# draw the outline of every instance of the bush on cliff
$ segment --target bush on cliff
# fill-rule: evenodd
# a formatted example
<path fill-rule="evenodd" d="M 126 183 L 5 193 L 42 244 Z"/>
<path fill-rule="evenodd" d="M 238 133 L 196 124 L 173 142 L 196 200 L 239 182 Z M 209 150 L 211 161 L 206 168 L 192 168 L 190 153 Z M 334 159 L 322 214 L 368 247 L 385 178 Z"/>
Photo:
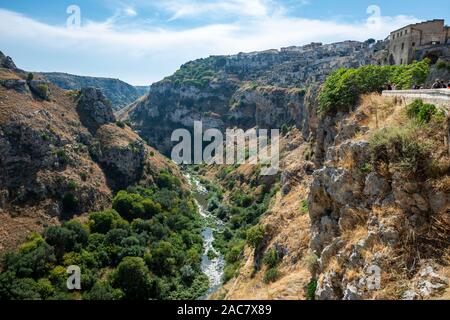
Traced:
<path fill-rule="evenodd" d="M 428 123 L 433 119 L 431 118 L 441 115 L 441 112 L 437 109 L 435 105 L 429 104 L 424 103 L 422 100 L 418 99 L 413 102 L 407 106 L 407 114 L 410 119 L 414 119 L 421 123 L 421 124 Z"/>
<path fill-rule="evenodd" d="M 426 59 L 420 62 L 415 62 L 409 65 L 393 66 L 365 66 L 358 68 L 341 68 L 337 70 L 328 77 L 322 87 L 318 98 L 319 102 L 318 114 L 325 114 L 334 113 L 340 111 L 346 112 L 354 108 L 357 104 L 361 94 L 376 92 L 380 92 L 390 83 L 395 84 L 397 89 L 410 89 L 414 84 L 419 85 L 424 83 L 429 72 L 429 60 Z"/>
<path fill-rule="evenodd" d="M 431 157 L 428 145 L 419 139 L 415 134 L 416 129 L 412 125 L 403 127 L 391 127 L 380 129 L 372 135 L 369 141 L 371 148 L 371 157 L 374 168 L 380 169 L 384 165 L 393 168 L 398 169 L 406 174 L 425 174 L 429 167 Z"/>

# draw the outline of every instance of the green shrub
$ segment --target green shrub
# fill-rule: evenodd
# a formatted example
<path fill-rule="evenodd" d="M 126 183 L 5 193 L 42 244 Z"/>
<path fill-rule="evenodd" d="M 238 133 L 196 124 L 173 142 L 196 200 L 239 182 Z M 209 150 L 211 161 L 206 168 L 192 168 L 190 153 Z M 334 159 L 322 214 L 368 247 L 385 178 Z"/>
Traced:
<path fill-rule="evenodd" d="M 38 84 L 35 89 L 38 96 L 43 99 L 48 99 L 49 93 L 49 88 L 47 84 Z"/>
<path fill-rule="evenodd" d="M 246 234 L 247 236 L 247 243 L 250 247 L 257 248 L 261 243 L 264 239 L 265 233 L 265 229 L 262 225 L 258 225 L 249 229 Z"/>
<path fill-rule="evenodd" d="M 264 256 L 263 259 L 263 263 L 269 267 L 269 268 L 273 268 L 277 266 L 281 261 L 282 259 L 282 255 L 280 251 L 275 248 L 271 248 L 273 249 L 268 250 Z"/>
<path fill-rule="evenodd" d="M 121 121 L 116 121 L 116 125 L 120 128 L 123 128 L 121 129 L 125 128 L 125 123 Z"/>
<path fill-rule="evenodd" d="M 64 227 L 58 226 L 53 226 L 47 228 L 44 232 L 44 236 L 47 243 L 52 246 L 56 249 L 56 253 L 58 257 L 62 257 L 64 253 L 69 252 L 73 250 L 77 242 L 77 236 L 75 232 Z"/>
<path fill-rule="evenodd" d="M 69 158 L 65 150 L 63 149 L 58 149 L 56 152 L 56 156 L 57 156 L 60 163 L 64 165 L 68 163 L 69 162 Z"/>
<path fill-rule="evenodd" d="M 180 185 L 180 181 L 173 175 L 166 171 L 162 171 L 156 176 L 155 181 L 156 184 L 159 188 L 164 189 L 171 189 Z"/>
<path fill-rule="evenodd" d="M 279 279 L 281 275 L 278 269 L 276 268 L 271 268 L 267 270 L 264 275 L 263 282 L 267 284 L 277 281 Z"/>
<path fill-rule="evenodd" d="M 63 223 L 63 227 L 73 232 L 74 233 L 74 237 L 76 242 L 82 244 L 87 244 L 89 236 L 89 230 L 87 226 L 78 221 L 74 220 L 70 220 L 70 221 Z"/>
<path fill-rule="evenodd" d="M 244 244 L 243 242 L 239 242 L 238 244 L 232 246 L 225 256 L 225 260 L 229 263 L 235 263 L 239 261 L 243 254 Z"/>
<path fill-rule="evenodd" d="M 120 289 L 124 294 L 124 298 L 128 300 L 147 300 L 151 298 L 158 298 L 160 293 L 158 284 L 154 278 L 152 278 L 150 273 L 143 260 L 138 257 L 127 257 L 118 265 L 117 269 L 112 276 L 112 281 L 113 287 Z"/>
<path fill-rule="evenodd" d="M 227 264 L 224 269 L 224 274 L 223 279 L 224 283 L 226 283 L 230 280 L 234 278 L 239 267 L 239 263 L 234 263 L 232 264 Z"/>
<path fill-rule="evenodd" d="M 281 133 L 284 137 L 290 130 L 290 127 L 286 124 L 283 124 L 281 127 Z"/>
<path fill-rule="evenodd" d="M 379 168 L 379 164 L 393 165 L 405 173 L 412 174 L 425 173 L 428 168 L 430 161 L 430 154 L 428 146 L 424 142 L 417 138 L 414 132 L 416 128 L 410 126 L 406 127 L 394 127 L 384 128 L 377 131 L 370 137 L 369 141 L 371 148 L 371 157 L 372 163 L 375 168 Z"/>
<path fill-rule="evenodd" d="M 30 72 L 31 73 L 28 73 L 27 77 L 27 81 L 32 81 L 34 78 L 34 74 Z"/>
<path fill-rule="evenodd" d="M 309 212 L 308 201 L 307 199 L 303 199 L 302 201 L 301 199 L 300 205 L 300 209 L 301 213 L 305 214 Z"/>
<path fill-rule="evenodd" d="M 123 292 L 119 289 L 114 289 L 109 283 L 100 281 L 97 281 L 89 292 L 84 295 L 83 296 L 84 299 L 89 300 L 107 301 L 114 300 L 121 300 L 124 296 Z"/>
<path fill-rule="evenodd" d="M 120 216 L 115 210 L 108 210 L 101 212 L 94 212 L 89 215 L 89 221 L 90 229 L 92 233 L 97 233 L 106 234 L 109 230 L 114 228 L 120 223 L 122 218 Z"/>
<path fill-rule="evenodd" d="M 315 300 L 315 295 L 317 288 L 317 280 L 315 279 L 311 279 L 311 280 L 307 286 L 306 291 L 306 296 L 307 300 Z"/>
<path fill-rule="evenodd" d="M 73 180 L 69 180 L 67 184 L 67 188 L 71 191 L 75 191 L 78 187 L 77 183 L 75 183 L 77 182 Z"/>
<path fill-rule="evenodd" d="M 429 123 L 433 117 L 439 114 L 439 110 L 437 109 L 435 105 L 429 104 L 425 104 L 422 100 L 418 99 L 413 102 L 407 106 L 407 114 L 409 118 L 417 120 L 418 122 L 423 124 L 425 123 Z"/>

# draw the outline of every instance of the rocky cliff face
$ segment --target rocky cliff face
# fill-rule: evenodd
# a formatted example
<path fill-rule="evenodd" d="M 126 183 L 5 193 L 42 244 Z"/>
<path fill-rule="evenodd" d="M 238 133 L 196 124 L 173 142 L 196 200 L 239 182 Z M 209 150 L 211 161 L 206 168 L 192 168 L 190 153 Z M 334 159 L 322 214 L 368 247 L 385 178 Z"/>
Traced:
<path fill-rule="evenodd" d="M 9 66 L 0 68 L 0 212 L 2 223 L 0 229 L 0 252 L 18 244 L 30 230 L 40 229 L 44 224 L 55 223 L 59 220 L 73 215 L 102 209 L 109 206 L 113 192 L 134 184 L 146 185 L 152 182 L 152 176 L 165 168 L 177 169 L 157 152 L 149 147 L 129 128 L 122 124 L 116 124 L 111 105 L 102 92 L 95 88 L 84 88 L 77 92 L 64 90 L 43 79 L 27 80 L 27 73 L 16 69 L 11 63 L 12 60 L 2 58 L 2 66 Z"/>
<path fill-rule="evenodd" d="M 364 96 L 359 107 L 351 114 L 338 114 L 322 118 L 312 117 L 303 123 L 312 125 L 291 130 L 282 140 L 280 190 L 261 222 L 266 231 L 264 243 L 255 250 L 247 248 L 242 256 L 240 269 L 235 278 L 228 282 L 217 296 L 232 299 L 252 298 L 267 299 L 298 299 L 313 298 L 322 300 L 391 299 L 412 299 L 449 298 L 450 224 L 449 156 L 445 139 L 448 129 L 445 118 L 409 130 L 412 121 L 407 118 L 404 105 L 399 101 L 374 95 Z M 257 259 L 273 250 L 282 254 L 278 267 L 279 278 L 269 283 L 263 281 L 268 268 Z M 313 115 L 316 103 L 307 103 L 305 107 Z M 247 183 L 252 183 L 249 174 Z"/>
<path fill-rule="evenodd" d="M 414 128 L 414 133 L 408 132 L 408 120 L 405 116 L 403 105 L 389 99 L 373 97 L 352 115 L 336 120 L 336 131 L 322 149 L 326 151 L 322 162 L 323 166 L 314 172 L 309 194 L 309 210 L 311 222 L 311 236 L 310 249 L 318 258 L 315 271 L 318 280 L 317 299 L 364 299 L 371 298 L 424 299 L 448 293 L 448 264 L 450 224 L 450 194 L 448 188 L 449 156 L 444 143 L 447 128 L 444 119 L 436 123 Z M 429 143 L 433 148 L 421 155 L 418 151 L 412 159 L 407 148 L 421 148 Z M 388 110 L 376 115 L 374 111 L 383 106 Z M 394 145 L 376 139 L 394 139 Z M 379 273 L 379 279 L 374 288 L 374 273 Z M 385 138 L 391 134 L 397 138 Z"/>
<path fill-rule="evenodd" d="M 101 90 L 105 95 L 107 99 L 111 102 L 113 110 L 117 111 L 138 99 L 140 97 L 148 93 L 149 87 L 136 87 L 117 79 L 81 76 L 74 75 L 63 73 L 40 73 L 44 78 L 63 89 L 70 90 L 78 90 L 87 87 L 93 87 Z"/>
<path fill-rule="evenodd" d="M 295 47 L 251 53 L 244 53 L 232 56 L 215 56 L 190 62 L 184 65 L 172 76 L 152 85 L 150 94 L 145 98 L 135 103 L 121 118 L 130 119 L 135 129 L 154 146 L 167 153 L 170 149 L 170 139 L 171 131 L 176 128 L 192 128 L 193 122 L 201 120 L 206 129 L 212 127 L 221 129 L 236 126 L 246 129 L 256 126 L 263 128 L 276 128 L 288 123 L 301 123 L 306 117 L 303 105 L 308 92 L 317 83 L 321 83 L 330 72 L 340 67 L 355 67 L 374 62 L 373 51 L 366 44 L 358 42 L 345 42 L 329 45 L 313 44 L 302 47 Z"/>

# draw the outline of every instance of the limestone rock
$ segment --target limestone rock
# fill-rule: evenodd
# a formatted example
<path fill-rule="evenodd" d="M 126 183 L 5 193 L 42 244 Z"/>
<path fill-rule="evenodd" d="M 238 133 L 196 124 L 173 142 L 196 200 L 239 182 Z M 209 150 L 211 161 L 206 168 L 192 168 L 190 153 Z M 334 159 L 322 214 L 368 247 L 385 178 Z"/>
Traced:
<path fill-rule="evenodd" d="M 315 295 L 317 300 L 337 300 L 340 298 L 337 289 L 339 286 L 340 279 L 337 273 L 333 271 L 325 273 L 321 279 L 319 279 Z"/>
<path fill-rule="evenodd" d="M 81 122 L 88 128 L 92 131 L 95 132 L 101 125 L 109 123 L 115 122 L 115 118 L 110 102 L 108 101 L 100 90 L 92 87 L 83 88 L 80 93 L 77 102 L 77 111 L 80 117 Z"/>
<path fill-rule="evenodd" d="M 0 80 L 0 85 L 1 85 L 7 89 L 11 89 L 15 90 L 20 93 L 28 93 L 29 91 L 29 89 L 25 80 L 7 79 L 3 80 Z"/>
<path fill-rule="evenodd" d="M 16 65 L 14 63 L 11 57 L 7 56 L 5 56 L 0 50 L 0 66 L 1 68 L 12 69 L 12 70 L 17 69 Z"/>

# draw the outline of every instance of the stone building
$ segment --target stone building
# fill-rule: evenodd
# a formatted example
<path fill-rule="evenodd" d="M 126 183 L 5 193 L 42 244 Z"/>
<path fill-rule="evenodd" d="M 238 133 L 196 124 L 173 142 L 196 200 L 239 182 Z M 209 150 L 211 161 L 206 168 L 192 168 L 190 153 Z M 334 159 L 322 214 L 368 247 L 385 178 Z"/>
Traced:
<path fill-rule="evenodd" d="M 446 26 L 443 19 L 436 19 L 420 23 L 409 25 L 395 31 L 391 32 L 389 39 L 389 54 L 386 63 L 392 65 L 409 64 L 415 60 L 419 60 L 428 57 L 434 62 L 441 57 L 450 57 L 450 27 Z"/>

